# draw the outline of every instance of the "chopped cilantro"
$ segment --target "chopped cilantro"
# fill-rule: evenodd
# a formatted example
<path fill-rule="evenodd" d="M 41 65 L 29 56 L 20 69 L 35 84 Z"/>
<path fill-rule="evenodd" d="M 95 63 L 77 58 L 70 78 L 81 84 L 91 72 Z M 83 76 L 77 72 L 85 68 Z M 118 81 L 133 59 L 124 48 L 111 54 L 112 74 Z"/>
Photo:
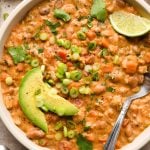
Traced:
<path fill-rule="evenodd" d="M 90 130 L 91 128 L 91 127 L 86 125 L 85 127 L 84 125 L 84 130 L 85 132 Z"/>
<path fill-rule="evenodd" d="M 28 44 L 29 43 L 24 43 L 23 46 L 25 50 L 29 50 L 30 48 Z"/>
<path fill-rule="evenodd" d="M 60 24 L 59 22 L 54 23 L 48 20 L 45 20 L 45 24 L 49 27 L 52 33 L 56 35 L 57 34 L 57 30 L 56 30 L 58 26 L 59 28 Z"/>
<path fill-rule="evenodd" d="M 107 90 L 109 92 L 115 92 L 115 89 L 112 87 L 107 87 L 106 91 Z"/>
<path fill-rule="evenodd" d="M 37 49 L 39 54 L 42 53 L 43 53 L 44 49 L 43 48 L 39 48 Z"/>
<path fill-rule="evenodd" d="M 9 14 L 8 13 L 4 13 L 3 15 L 3 19 L 6 20 L 8 18 Z"/>
<path fill-rule="evenodd" d="M 84 135 L 80 134 L 77 136 L 77 144 L 79 148 L 79 150 L 93 150 L 93 144 L 84 137 L 82 136 Z"/>
<path fill-rule="evenodd" d="M 106 5 L 104 1 L 105 0 L 94 0 L 93 3 L 91 10 L 91 16 L 95 18 L 100 21 L 104 22 L 107 16 Z"/>
<path fill-rule="evenodd" d="M 36 39 L 39 38 L 40 33 L 44 26 L 45 25 L 42 25 L 37 28 L 35 33 L 33 37 Z"/>
<path fill-rule="evenodd" d="M 26 57 L 26 51 L 20 46 L 16 46 L 18 47 L 10 47 L 8 48 L 8 52 L 12 57 L 15 64 L 17 64 L 24 61 Z"/>
<path fill-rule="evenodd" d="M 99 81 L 100 77 L 99 78 L 99 73 L 97 72 L 93 72 L 92 75 L 92 80 L 95 81 Z"/>
<path fill-rule="evenodd" d="M 88 19 L 87 26 L 90 28 L 92 28 L 93 24 L 92 25 L 93 17 L 89 16 Z"/>

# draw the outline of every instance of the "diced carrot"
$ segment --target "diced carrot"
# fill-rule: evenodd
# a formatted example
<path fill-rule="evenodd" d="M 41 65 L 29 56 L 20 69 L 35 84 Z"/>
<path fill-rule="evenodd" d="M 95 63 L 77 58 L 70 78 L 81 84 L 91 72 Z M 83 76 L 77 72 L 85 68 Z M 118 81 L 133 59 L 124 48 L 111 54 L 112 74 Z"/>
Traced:
<path fill-rule="evenodd" d="M 52 53 L 51 49 L 45 49 L 44 52 L 44 57 L 48 59 L 51 59 L 52 57 Z"/>
<path fill-rule="evenodd" d="M 122 62 L 122 66 L 125 70 L 125 72 L 129 74 L 133 74 L 136 73 L 138 65 L 137 57 L 132 55 L 130 55 L 126 57 Z"/>
<path fill-rule="evenodd" d="M 22 72 L 24 69 L 24 64 L 20 63 L 19 63 L 16 68 L 18 70 L 16 71 Z"/>
<path fill-rule="evenodd" d="M 92 92 L 96 94 L 99 94 L 105 91 L 106 89 L 106 87 L 100 83 L 95 83 L 97 84 L 93 84 L 91 87 Z"/>
<path fill-rule="evenodd" d="M 67 65 L 68 67 L 72 67 L 73 65 L 71 62 L 67 62 Z"/>
<path fill-rule="evenodd" d="M 102 38 L 102 42 L 101 40 L 102 44 L 102 46 L 106 48 L 110 47 L 109 46 L 109 42 L 107 38 Z"/>
<path fill-rule="evenodd" d="M 0 73 L 0 79 L 1 81 L 5 81 L 5 80 L 8 76 L 9 75 L 5 72 L 1 72 L 3 73 Z"/>
<path fill-rule="evenodd" d="M 89 39 L 89 40 L 93 40 L 96 36 L 96 33 L 90 30 L 86 33 L 86 34 Z"/>
<path fill-rule="evenodd" d="M 113 66 L 111 64 L 107 64 L 103 66 L 102 65 L 102 69 L 103 73 L 109 73 L 113 71 Z"/>
<path fill-rule="evenodd" d="M 125 70 L 126 72 L 127 73 L 132 74 L 136 73 L 138 64 L 136 62 L 132 61 L 127 61 Z"/>
<path fill-rule="evenodd" d="M 86 137 L 89 141 L 94 141 L 95 139 L 95 138 L 94 134 L 90 133 L 91 134 L 87 134 Z"/>
<path fill-rule="evenodd" d="M 81 82 L 80 82 L 71 82 L 68 87 L 70 89 L 72 87 L 78 88 L 83 85 L 82 84 Z"/>

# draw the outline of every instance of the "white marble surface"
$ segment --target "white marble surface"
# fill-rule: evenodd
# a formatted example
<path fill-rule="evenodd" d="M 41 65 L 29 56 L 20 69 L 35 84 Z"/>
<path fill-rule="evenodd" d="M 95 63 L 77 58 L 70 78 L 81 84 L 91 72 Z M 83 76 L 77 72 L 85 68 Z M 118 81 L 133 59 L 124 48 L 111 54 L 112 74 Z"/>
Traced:
<path fill-rule="evenodd" d="M 21 145 L 9 132 L 4 125 L 0 119 L 0 144 L 3 144 L 8 146 L 10 150 L 26 150 L 26 148 Z M 0 0 L 0 25 L 2 24 L 3 20 L 3 13 L 10 13 L 12 9 L 14 9 L 17 4 L 23 0 Z M 142 150 L 150 150 L 150 144 L 149 142 L 146 146 L 141 149 Z M 150 0 L 146 0 L 149 1 L 150 3 Z"/>

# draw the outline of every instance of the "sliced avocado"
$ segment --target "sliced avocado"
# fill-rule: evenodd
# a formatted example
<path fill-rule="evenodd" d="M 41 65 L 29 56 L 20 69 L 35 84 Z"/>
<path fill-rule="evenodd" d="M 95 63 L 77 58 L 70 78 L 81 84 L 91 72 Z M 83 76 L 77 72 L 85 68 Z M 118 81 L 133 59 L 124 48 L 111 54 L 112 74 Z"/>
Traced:
<path fill-rule="evenodd" d="M 75 106 L 71 103 L 58 95 L 55 95 L 47 92 L 43 95 L 45 95 L 44 102 L 44 106 L 49 110 L 52 112 L 53 112 L 60 116 L 71 116 L 77 113 L 78 111 L 77 107 Z"/>
<path fill-rule="evenodd" d="M 35 68 L 28 72 L 27 73 L 22 80 L 21 83 L 19 90 L 19 103 L 24 113 L 28 118 L 31 122 L 40 128 L 44 131 L 47 132 L 48 130 L 47 124 L 44 113 L 38 108 L 36 107 L 35 92 L 43 86 L 42 78 L 42 74 L 40 68 Z"/>
<path fill-rule="evenodd" d="M 43 105 L 50 111 L 51 111 L 59 115 L 60 116 L 68 116 L 75 115 L 78 111 L 77 107 L 72 104 L 68 101 L 58 95 L 51 94 L 50 92 L 50 88 L 43 82 L 43 78 L 41 69 L 39 67 L 34 69 L 33 69 L 28 72 L 27 73 L 22 80 L 21 83 L 19 90 L 19 103 L 24 113 L 31 122 L 35 125 L 42 129 L 43 131 L 47 132 L 48 130 L 48 128 L 44 113 L 42 112 L 40 108 L 37 107 L 36 100 L 36 95 L 39 94 L 42 96 Z"/>

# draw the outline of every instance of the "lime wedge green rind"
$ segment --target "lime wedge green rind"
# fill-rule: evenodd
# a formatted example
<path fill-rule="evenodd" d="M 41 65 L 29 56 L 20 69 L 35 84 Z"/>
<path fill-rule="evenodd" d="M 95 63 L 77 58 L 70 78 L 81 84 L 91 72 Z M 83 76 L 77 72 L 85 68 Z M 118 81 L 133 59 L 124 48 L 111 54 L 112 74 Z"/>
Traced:
<path fill-rule="evenodd" d="M 131 37 L 135 37 L 143 35 L 149 32 L 150 30 L 150 20 L 147 19 L 139 16 L 137 16 L 133 14 L 122 11 L 117 11 L 119 12 L 113 12 L 115 13 L 111 14 L 109 18 L 110 18 L 110 22 L 113 28 L 119 33 L 126 36 Z"/>

